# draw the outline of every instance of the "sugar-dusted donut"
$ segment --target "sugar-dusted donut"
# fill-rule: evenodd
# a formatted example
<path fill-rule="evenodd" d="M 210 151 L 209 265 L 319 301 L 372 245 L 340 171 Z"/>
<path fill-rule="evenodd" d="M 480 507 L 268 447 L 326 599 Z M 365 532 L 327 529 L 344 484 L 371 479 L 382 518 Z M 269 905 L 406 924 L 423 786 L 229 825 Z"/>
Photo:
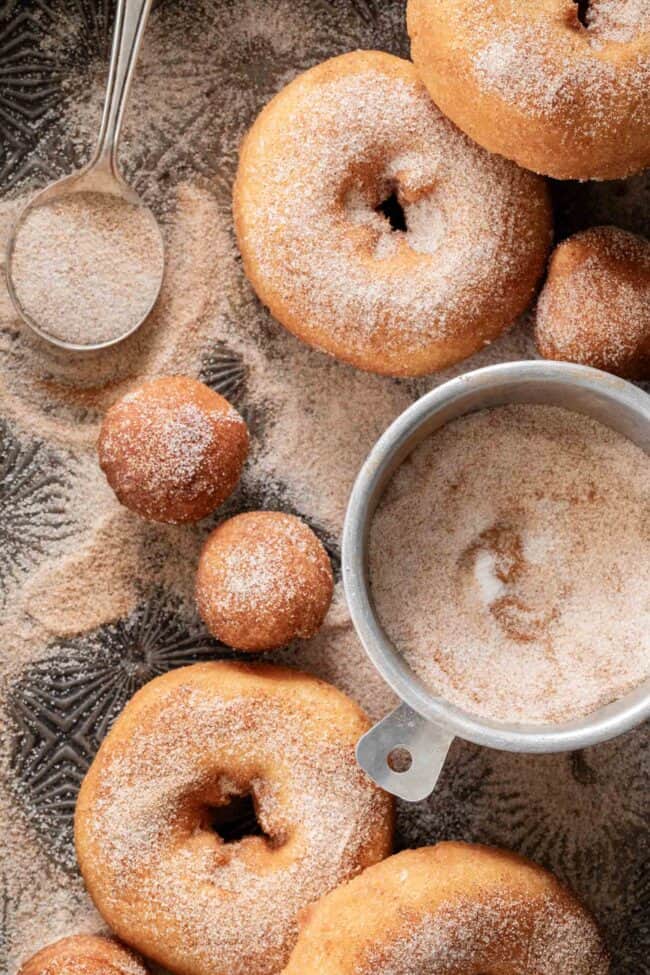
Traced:
<path fill-rule="evenodd" d="M 82 785 L 76 809 L 75 830 L 78 861 L 90 894 L 107 923 L 124 941 L 178 975 L 274 975 L 283 968 L 297 936 L 297 914 L 315 899 L 389 853 L 392 829 L 392 802 L 357 768 L 354 745 L 369 723 L 359 708 L 335 688 L 304 674 L 275 667 L 249 666 L 222 661 L 189 666 L 156 678 L 133 697 L 105 739 Z M 244 795 L 252 795 L 263 834 L 225 844 L 213 829 L 213 811 Z"/>
<path fill-rule="evenodd" d="M 260 298 L 283 325 L 306 342 L 362 369 L 397 376 L 424 374 L 459 361 L 499 335 L 528 304 L 543 268 L 550 240 L 551 215 L 544 182 L 502 158 L 488 155 L 463 135 L 435 108 L 410 62 L 377 51 L 357 52 L 331 59 L 299 76 L 277 95 L 261 113 L 242 146 L 234 197 L 235 222 L 246 273 Z"/>
<path fill-rule="evenodd" d="M 148 520 L 170 523 L 196 522 L 214 511 L 233 491 L 239 480 L 248 449 L 249 438 L 245 422 L 227 400 L 196 379 L 180 376 L 156 378 L 123 396 L 106 414 L 101 428 L 98 446 L 99 461 L 108 481 L 121 503 Z"/>
<path fill-rule="evenodd" d="M 201 616 L 213 635 L 227 645 L 243 651 L 264 651 L 282 647 L 297 638 L 309 638 L 317 632 L 323 622 L 333 595 L 333 576 L 329 557 L 321 542 L 307 525 L 297 517 L 279 512 L 249 512 L 226 520 L 211 533 L 200 556 L 196 585 L 196 597 Z"/>
<path fill-rule="evenodd" d="M 592 366 L 629 378 L 650 378 L 650 241 L 614 227 L 602 226 L 580 232 L 561 243 L 552 254 L 547 280 L 538 301 L 536 316 L 536 342 L 540 354 L 546 358 L 564 360 Z"/>
<path fill-rule="evenodd" d="M 42 949 L 23 964 L 20 969 L 18 975 L 148 975 L 148 970 L 134 954 L 114 940 L 102 936 L 88 935 L 79 935 L 62 939 Z"/>
<path fill-rule="evenodd" d="M 450 842 L 400 853 L 371 868 L 322 899 L 305 913 L 301 934 L 283 975 L 411 975 L 415 972 L 442 975 L 476 975 L 483 973 L 518 975 L 606 975 L 610 965 L 595 923 L 567 888 L 540 867 L 512 853 L 480 846 Z"/>
<path fill-rule="evenodd" d="M 609 179 L 625 177 L 650 165 L 650 13 L 647 3 L 604 0 L 579 3 L 568 0 L 486 0 L 470 3 L 459 0 L 408 0 L 407 19 L 413 61 L 437 106 L 460 128 L 489 151 L 500 154 L 533 171 L 562 179 Z"/>

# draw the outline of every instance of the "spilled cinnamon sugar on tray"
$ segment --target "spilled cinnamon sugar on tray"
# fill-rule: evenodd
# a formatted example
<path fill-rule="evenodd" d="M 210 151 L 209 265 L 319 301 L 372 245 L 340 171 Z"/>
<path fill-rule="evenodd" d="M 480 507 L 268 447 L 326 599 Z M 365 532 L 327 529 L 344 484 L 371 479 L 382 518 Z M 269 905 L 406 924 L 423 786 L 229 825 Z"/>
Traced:
<path fill-rule="evenodd" d="M 338 538 L 349 491 L 367 452 L 386 426 L 418 395 L 458 373 L 453 369 L 419 381 L 395 382 L 345 367 L 297 342 L 259 308 L 245 282 L 232 240 L 231 189 L 241 137 L 263 104 L 296 73 L 332 55 L 361 47 L 408 55 L 402 0 L 326 2 L 319 0 L 208 0 L 200 4 L 160 3 L 152 11 L 137 70 L 120 155 L 125 172 L 155 210 L 167 232 L 166 283 L 154 313 L 136 335 L 100 356 L 78 358 L 44 348 L 21 328 L 5 290 L 0 287 L 0 410 L 27 450 L 34 437 L 70 457 L 70 495 L 65 508 L 74 521 L 60 540 L 32 546 L 39 524 L 35 502 L 23 540 L 35 557 L 7 587 L 2 636 L 0 743 L 0 911 L 4 908 L 5 937 L 0 939 L 0 970 L 15 975 L 23 961 L 45 944 L 68 935 L 103 930 L 74 865 L 74 850 L 66 846 L 65 868 L 60 865 L 61 817 L 47 799 L 57 793 L 21 781 L 21 799 L 8 787 L 19 783 L 11 762 L 8 686 L 20 673 L 44 687 L 43 667 L 54 685 L 69 662 L 71 638 L 89 649 L 74 671 L 76 714 L 81 684 L 102 672 L 110 689 L 129 675 L 102 648 L 112 632 L 103 625 L 126 616 L 153 582 L 172 592 L 190 590 L 202 538 L 199 531 L 149 525 L 120 509 L 97 466 L 94 448 L 102 415 L 118 396 L 148 377 L 173 373 L 199 376 L 220 342 L 235 364 L 243 357 L 244 406 L 259 415 L 263 433 L 254 445 L 247 478 L 251 489 L 281 485 L 286 502 Z M 397 846 L 416 846 L 453 836 L 511 847 L 543 860 L 589 901 L 620 961 L 621 975 L 636 975 L 645 962 L 642 861 L 638 851 L 638 830 L 648 802 L 643 757 L 647 735 L 643 728 L 583 754 L 529 757 L 456 743 L 434 796 L 427 802 L 400 806 Z M 4 243 L 19 206 L 51 175 L 42 171 L 44 158 L 57 167 L 51 176 L 64 176 L 72 166 L 86 162 L 94 142 L 105 90 L 104 53 L 86 71 L 82 63 L 94 4 L 51 5 L 29 25 L 64 76 L 65 101 L 51 129 L 42 135 L 21 165 L 31 182 L 14 187 L 24 199 L 7 197 L 0 208 L 0 236 Z M 274 660 L 318 674 L 350 693 L 376 720 L 398 703 L 358 644 L 339 584 L 325 627 L 314 639 L 274 655 Z M 624 183 L 555 184 L 566 209 L 558 217 L 566 233 L 592 223 L 613 223 L 647 235 L 650 183 L 642 173 Z M 461 366 L 462 370 L 535 354 L 525 322 Z M 59 775 L 80 771 L 70 744 L 56 766 Z M 60 47 L 75 50 L 70 65 L 61 65 Z M 22 9 L 7 16 L 25 24 Z M 159 632 L 162 650 L 171 633 Z"/>
<path fill-rule="evenodd" d="M 473 713 L 501 721 L 559 722 L 582 716 L 626 693 L 650 674 L 650 566 L 647 555 L 650 502 L 650 460 L 640 448 L 593 419 L 555 407 L 520 405 L 496 408 L 453 421 L 416 448 L 391 481 L 377 511 L 371 530 L 370 565 L 372 591 L 383 626 L 412 669 L 435 694 Z"/>

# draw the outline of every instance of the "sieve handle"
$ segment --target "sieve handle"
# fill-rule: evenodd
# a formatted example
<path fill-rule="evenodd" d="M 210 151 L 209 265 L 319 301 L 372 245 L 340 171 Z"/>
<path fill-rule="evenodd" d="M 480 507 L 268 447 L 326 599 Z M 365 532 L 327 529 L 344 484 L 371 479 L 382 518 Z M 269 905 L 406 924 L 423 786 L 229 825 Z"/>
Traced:
<path fill-rule="evenodd" d="M 356 753 L 359 764 L 375 783 L 385 790 L 409 802 L 417 802 L 427 797 L 434 789 L 447 756 L 453 737 L 445 729 L 426 720 L 405 704 L 402 705 L 369 730 L 357 743 Z M 396 749 L 406 749 L 412 762 L 406 771 L 395 771 L 389 764 L 389 760 Z"/>

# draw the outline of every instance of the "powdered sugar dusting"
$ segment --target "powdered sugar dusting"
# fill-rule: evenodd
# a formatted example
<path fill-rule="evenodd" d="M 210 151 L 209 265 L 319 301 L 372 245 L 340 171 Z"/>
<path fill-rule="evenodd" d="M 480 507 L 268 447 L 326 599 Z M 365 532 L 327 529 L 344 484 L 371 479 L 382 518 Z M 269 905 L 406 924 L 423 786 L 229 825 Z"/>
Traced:
<path fill-rule="evenodd" d="M 647 520 L 650 509 L 650 463 L 641 449 L 591 419 L 553 407 L 511 405 L 453 421 L 418 447 L 392 480 L 376 513 L 371 534 L 370 562 L 373 593 L 383 625 L 408 662 L 434 692 L 472 712 L 503 721 L 558 721 L 580 716 L 626 693 L 650 674 L 650 604 L 648 600 L 648 564 L 638 557 L 648 543 Z"/>

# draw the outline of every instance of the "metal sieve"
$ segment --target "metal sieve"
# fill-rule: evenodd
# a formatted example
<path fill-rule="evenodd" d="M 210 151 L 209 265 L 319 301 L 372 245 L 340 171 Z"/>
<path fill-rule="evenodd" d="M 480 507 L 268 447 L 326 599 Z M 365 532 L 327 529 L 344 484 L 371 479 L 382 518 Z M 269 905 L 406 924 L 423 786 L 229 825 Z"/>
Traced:
<path fill-rule="evenodd" d="M 595 418 L 650 453 L 650 397 L 631 383 L 594 369 L 561 362 L 523 361 L 486 367 L 453 379 L 422 397 L 393 422 L 371 450 L 353 486 L 344 524 L 342 552 L 342 574 L 351 617 L 361 641 L 373 664 L 403 703 L 361 738 L 356 749 L 359 764 L 380 787 L 406 800 L 419 802 L 433 790 L 455 736 L 491 748 L 526 753 L 547 753 L 578 749 L 604 742 L 642 723 L 650 714 L 650 679 L 619 699 L 579 719 L 553 724 L 502 723 L 479 717 L 434 695 L 407 665 L 382 628 L 372 600 L 369 582 L 367 551 L 372 517 L 384 490 L 397 468 L 422 440 L 453 419 L 482 409 L 516 403 L 557 405 Z M 396 751 L 405 749 L 411 764 L 403 771 L 394 770 Z"/>

